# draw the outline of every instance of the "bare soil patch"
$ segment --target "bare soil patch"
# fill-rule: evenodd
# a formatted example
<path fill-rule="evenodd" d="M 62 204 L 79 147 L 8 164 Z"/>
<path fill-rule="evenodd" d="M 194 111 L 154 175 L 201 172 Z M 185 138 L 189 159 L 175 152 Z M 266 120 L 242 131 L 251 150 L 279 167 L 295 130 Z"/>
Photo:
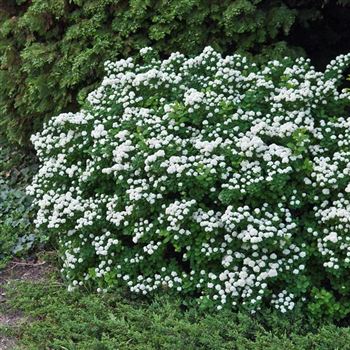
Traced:
<path fill-rule="evenodd" d="M 39 281 L 44 279 L 53 269 L 47 262 L 38 260 L 37 258 L 29 260 L 22 260 L 16 259 L 10 262 L 6 268 L 0 271 L 0 326 L 4 327 L 13 326 L 22 321 L 22 316 L 20 312 L 9 311 L 3 306 L 6 300 L 6 295 L 5 286 L 12 281 Z M 16 339 L 2 334 L 0 329 L 0 350 L 10 350 L 14 348 L 16 344 Z"/>

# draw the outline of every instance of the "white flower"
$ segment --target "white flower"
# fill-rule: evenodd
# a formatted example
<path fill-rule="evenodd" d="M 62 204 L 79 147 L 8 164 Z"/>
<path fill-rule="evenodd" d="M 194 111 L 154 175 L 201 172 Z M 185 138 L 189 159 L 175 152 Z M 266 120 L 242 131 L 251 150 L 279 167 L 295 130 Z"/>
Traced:
<path fill-rule="evenodd" d="M 338 89 L 340 79 L 331 77 L 350 60 L 350 55 L 341 56 L 329 65 L 325 73 L 316 72 L 305 59 L 271 61 L 261 70 L 247 59 L 238 55 L 223 57 L 208 47 L 199 55 L 190 59 L 176 52 L 164 61 L 154 59 L 143 66 L 130 58 L 105 63 L 106 75 L 99 87 L 88 96 L 88 109 L 75 113 L 63 113 L 48 121 L 42 131 L 31 138 L 42 166 L 27 189 L 38 209 L 35 224 L 58 237 L 63 264 L 62 272 L 69 283 L 69 291 L 91 282 L 99 284 L 98 292 L 105 292 L 111 285 L 125 286 L 133 293 L 144 295 L 170 289 L 178 294 L 191 290 L 200 295 L 199 300 L 213 304 L 219 309 L 226 304 L 237 308 L 249 306 L 254 313 L 268 301 L 283 314 L 293 309 L 296 301 L 307 302 L 295 282 L 298 275 L 308 280 L 315 263 L 319 265 L 318 272 L 327 268 L 327 278 L 332 280 L 332 272 L 345 279 L 350 259 L 350 206 L 348 181 L 350 174 L 350 120 L 345 108 L 350 99 L 350 93 Z M 139 54 L 146 55 L 152 48 L 143 48 Z M 275 277 L 281 290 L 276 293 Z"/>

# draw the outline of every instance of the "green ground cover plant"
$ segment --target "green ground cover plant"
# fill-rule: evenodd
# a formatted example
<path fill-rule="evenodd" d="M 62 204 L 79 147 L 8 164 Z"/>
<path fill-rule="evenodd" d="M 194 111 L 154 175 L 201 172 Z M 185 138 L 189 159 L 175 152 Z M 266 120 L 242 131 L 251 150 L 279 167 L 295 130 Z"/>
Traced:
<path fill-rule="evenodd" d="M 200 55 L 190 58 L 176 52 L 165 60 L 158 59 L 155 51 L 149 48 L 141 49 L 142 62 L 129 59 L 106 63 L 106 76 L 99 87 L 89 95 L 84 109 L 76 113 L 65 113 L 51 119 L 41 132 L 31 137 L 42 165 L 28 190 L 38 209 L 36 224 L 59 238 L 64 276 L 71 290 L 84 286 L 94 286 L 100 293 L 116 287 L 127 287 L 132 293 L 146 295 L 160 293 L 194 297 L 204 307 L 248 309 L 253 313 L 270 305 L 285 314 L 300 304 L 316 319 L 344 319 L 350 312 L 349 288 L 350 242 L 349 204 L 350 172 L 349 92 L 341 88 L 343 71 L 349 63 L 350 55 L 342 55 L 331 61 L 324 72 L 317 72 L 305 58 L 274 60 L 260 67 L 240 55 L 224 57 L 208 46 Z"/>
<path fill-rule="evenodd" d="M 84 291 L 67 292 L 66 287 L 58 281 L 57 276 L 53 275 L 42 281 L 30 282 L 26 281 L 9 283 L 6 291 L 7 301 L 0 305 L 1 311 L 6 314 L 17 313 L 18 322 L 11 326 L 0 327 L 0 335 L 11 337 L 16 343 L 14 350 L 42 350 L 46 349 L 59 350 L 113 350 L 117 349 L 138 350 L 168 349 L 175 350 L 183 349 L 194 350 L 202 349 L 277 350 L 308 350 L 312 349 L 323 350 L 346 350 L 350 348 L 350 330 L 347 326 L 342 328 L 329 324 L 317 325 L 299 310 L 294 310 L 290 314 L 282 316 L 278 313 L 270 311 L 252 316 L 245 313 L 234 313 L 226 309 L 212 314 L 205 313 L 194 306 L 184 306 L 182 300 L 177 298 L 158 297 L 149 303 L 133 298 L 126 294 L 118 293 L 97 294 Z"/>
<path fill-rule="evenodd" d="M 15 256 L 20 256 L 28 253 L 34 248 L 48 240 L 45 234 L 36 228 L 33 222 L 35 215 L 35 209 L 32 205 L 32 198 L 26 194 L 25 189 L 34 174 L 37 170 L 35 163 L 29 156 L 21 154 L 18 150 L 0 143 L 0 268 L 6 266 L 7 262 Z"/>

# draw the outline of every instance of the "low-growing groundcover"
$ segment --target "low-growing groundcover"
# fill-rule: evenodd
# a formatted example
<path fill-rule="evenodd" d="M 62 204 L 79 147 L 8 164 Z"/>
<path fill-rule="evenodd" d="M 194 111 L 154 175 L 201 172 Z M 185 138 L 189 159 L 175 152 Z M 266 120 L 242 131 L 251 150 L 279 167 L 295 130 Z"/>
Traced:
<path fill-rule="evenodd" d="M 27 254 L 35 247 L 46 241 L 48 237 L 41 231 L 35 228 L 33 222 L 35 215 L 35 209 L 32 205 L 32 198 L 26 194 L 25 189 L 36 170 L 36 165 L 31 158 L 20 153 L 17 149 L 8 147 L 0 141 L 0 269 L 4 267 L 8 261 L 15 256 Z"/>
<path fill-rule="evenodd" d="M 36 224 L 59 237 L 63 267 L 62 271 L 72 291 L 82 285 L 96 286 L 98 293 L 123 285 L 136 294 L 168 293 L 195 297 L 203 307 L 248 309 L 252 312 L 271 306 L 284 313 L 293 310 L 299 303 L 315 318 L 344 319 L 350 312 L 350 285 L 349 280 L 350 252 L 350 142 L 349 93 L 340 89 L 342 71 L 350 61 L 350 55 L 341 55 L 329 64 L 324 73 L 315 71 L 307 59 L 272 61 L 261 68 L 239 55 L 223 57 L 209 47 L 192 59 L 175 52 L 167 60 L 159 60 L 149 47 L 140 51 L 145 60 L 140 63 L 130 59 L 106 63 L 106 75 L 100 87 L 90 94 L 84 109 L 77 113 L 65 113 L 51 119 L 41 132 L 31 137 L 42 165 L 28 190 L 38 208 Z"/>
<path fill-rule="evenodd" d="M 338 328 L 334 325 L 323 325 L 318 328 L 309 318 L 298 310 L 291 311 L 288 316 L 275 312 L 270 312 L 254 317 L 241 312 L 237 313 L 227 310 L 209 314 L 202 312 L 194 306 L 181 311 L 182 302 L 179 298 L 157 297 L 149 304 L 114 292 L 103 295 L 80 291 L 68 292 L 63 284 L 53 276 L 47 280 L 39 282 L 12 282 L 6 290 L 7 302 L 0 304 L 0 312 L 11 313 L 20 311 L 17 323 L 9 327 L 0 327 L 0 336 L 10 337 L 17 345 L 11 350 L 66 350 L 153 350 L 157 349 L 178 350 L 216 349 L 259 350 L 273 349 L 300 350 L 345 350 L 350 349 L 350 328 Z"/>

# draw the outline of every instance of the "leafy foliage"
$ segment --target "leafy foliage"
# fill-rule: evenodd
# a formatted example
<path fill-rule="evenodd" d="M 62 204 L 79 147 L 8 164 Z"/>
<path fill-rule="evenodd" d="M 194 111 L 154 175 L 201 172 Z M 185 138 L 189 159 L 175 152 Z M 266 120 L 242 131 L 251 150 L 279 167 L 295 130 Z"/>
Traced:
<path fill-rule="evenodd" d="M 350 341 L 350 329 L 325 324 L 318 327 L 304 314 L 297 310 L 285 317 L 271 312 L 252 317 L 244 313 L 233 313 L 227 310 L 211 314 L 205 314 L 193 306 L 184 309 L 181 300 L 161 297 L 148 304 L 117 294 L 96 295 L 92 293 L 76 292 L 70 293 L 54 279 L 50 281 L 13 283 L 8 286 L 7 294 L 8 300 L 6 304 L 2 304 L 2 311 L 7 312 L 20 310 L 24 319 L 12 328 L 0 328 L 0 334 L 7 334 L 18 339 L 16 350 L 66 349 L 75 350 L 105 350 L 124 349 L 130 350 L 163 349 L 169 350 L 186 349 L 192 350 L 205 349 L 250 349 L 254 350 L 263 349 L 278 350 L 282 348 L 290 350 L 319 349 L 325 350 L 348 349 Z"/>
<path fill-rule="evenodd" d="M 315 318 L 342 319 L 350 313 L 349 285 L 350 247 L 350 219 L 349 204 L 350 182 L 350 121 L 348 112 L 350 93 L 340 89 L 343 71 L 350 62 L 350 54 L 339 56 L 328 65 L 324 73 L 316 72 L 306 59 L 271 61 L 260 68 L 241 55 L 223 57 L 208 46 L 200 55 L 189 59 L 177 52 L 162 61 L 150 47 L 139 51 L 144 60 L 140 62 L 131 59 L 106 62 L 106 75 L 100 87 L 89 95 L 85 108 L 76 113 L 65 113 L 51 119 L 41 132 L 31 137 L 42 165 L 28 190 L 38 208 L 36 223 L 59 237 L 65 278 L 70 282 L 69 289 L 93 285 L 101 292 L 117 286 L 126 286 L 131 292 L 145 295 L 157 292 L 196 296 L 203 307 L 250 309 L 254 313 L 270 304 L 283 313 L 291 310 L 301 301 Z"/>
<path fill-rule="evenodd" d="M 33 220 L 35 213 L 32 203 L 32 198 L 26 194 L 25 189 L 33 174 L 37 168 L 29 157 L 23 155 L 17 150 L 4 145 L 0 145 L 0 268 L 5 266 L 9 259 L 16 255 L 28 252 L 35 244 L 46 240 L 45 235 L 34 227 Z"/>
<path fill-rule="evenodd" d="M 0 6 L 0 100 L 0 129 L 12 143 L 26 144 L 31 133 L 41 127 L 42 121 L 63 111 L 78 109 L 77 101 L 83 101 L 88 92 L 92 91 L 103 74 L 103 62 L 107 59 L 115 59 L 136 54 L 139 49 L 145 46 L 152 46 L 162 54 L 167 55 L 177 50 L 186 54 L 197 54 L 208 44 L 222 52 L 242 51 L 259 54 L 261 58 L 280 57 L 287 54 L 293 57 L 303 51 L 295 48 L 299 42 L 289 46 L 285 43 L 292 26 L 301 23 L 301 32 L 314 20 L 322 17 L 323 8 L 329 6 L 327 1 L 237 0 L 174 0 L 170 1 L 150 0 L 117 1 L 113 0 L 91 0 L 87 1 L 71 0 L 2 0 Z M 314 39 L 318 46 L 324 46 L 326 41 L 320 42 Z M 342 5 L 347 5 L 346 1 L 342 1 Z"/>

